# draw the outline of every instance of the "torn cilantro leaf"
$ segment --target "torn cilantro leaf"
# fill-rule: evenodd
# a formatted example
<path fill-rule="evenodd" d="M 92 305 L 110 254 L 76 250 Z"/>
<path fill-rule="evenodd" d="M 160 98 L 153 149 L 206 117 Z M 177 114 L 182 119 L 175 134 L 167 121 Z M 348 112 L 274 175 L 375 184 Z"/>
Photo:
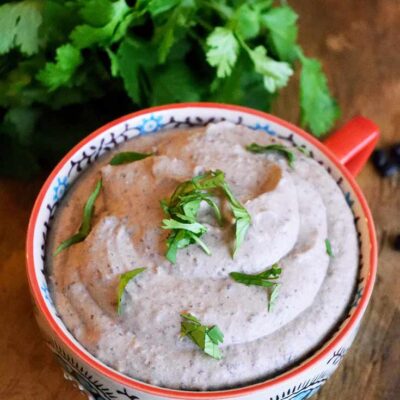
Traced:
<path fill-rule="evenodd" d="M 270 294 L 268 306 L 268 310 L 270 313 L 273 309 L 276 303 L 276 301 L 278 297 L 281 284 L 276 284 L 273 288 Z"/>
<path fill-rule="evenodd" d="M 325 244 L 326 252 L 330 257 L 334 257 L 334 254 L 332 248 L 331 243 L 329 239 L 325 239 Z"/>
<path fill-rule="evenodd" d="M 82 241 L 87 237 L 91 229 L 91 221 L 93 216 L 94 208 L 94 204 L 100 192 L 102 185 L 102 180 L 100 179 L 97 183 L 95 189 L 90 195 L 88 199 L 85 204 L 83 212 L 83 220 L 81 225 L 77 233 L 72 236 L 61 243 L 57 248 L 54 254 L 54 256 L 58 255 L 59 253 L 72 245 Z"/>
<path fill-rule="evenodd" d="M 340 111 L 336 101 L 334 100 L 329 91 L 326 76 L 323 74 L 320 62 L 314 59 L 305 57 L 299 50 L 300 59 L 302 66 L 300 78 L 300 96 L 301 122 L 302 126 L 309 126 L 311 130 L 316 136 L 320 136 L 331 128 L 340 115 Z"/>
<path fill-rule="evenodd" d="M 0 25 L 1 29 L 0 40 L 0 54 L 6 53 L 15 47 L 19 47 L 22 53 L 24 53 L 28 56 L 38 52 L 39 48 L 39 29 L 42 23 L 42 16 L 40 11 L 41 5 L 39 2 L 28 0 L 23 1 L 8 3 L 0 6 Z"/>
<path fill-rule="evenodd" d="M 258 274 L 249 274 L 237 272 L 232 272 L 229 274 L 232 279 L 237 282 L 249 286 L 253 285 L 260 286 L 266 288 L 273 288 L 269 296 L 269 302 L 268 307 L 269 311 L 272 309 L 276 301 L 278 294 L 280 283 L 276 281 L 280 277 L 282 270 L 277 264 L 273 264 L 272 267 Z M 268 290 L 267 295 L 268 297 Z"/>
<path fill-rule="evenodd" d="M 208 63 L 212 66 L 217 67 L 217 77 L 222 78 L 226 77 L 230 75 L 238 57 L 239 49 L 239 45 L 233 33 L 230 29 L 223 27 L 216 27 L 207 38 L 208 49 L 206 55 Z"/>
<path fill-rule="evenodd" d="M 136 161 L 142 160 L 153 155 L 155 153 L 141 153 L 130 151 L 126 152 L 120 152 L 114 155 L 112 159 L 110 160 L 109 164 L 114 166 L 129 163 Z"/>
<path fill-rule="evenodd" d="M 182 338 L 186 336 L 190 338 L 194 343 L 208 355 L 218 360 L 222 358 L 221 352 L 218 346 L 219 344 L 223 343 L 224 335 L 217 325 L 210 326 L 210 327 L 202 325 L 200 321 L 196 317 L 189 313 L 181 313 L 181 330 L 180 335 Z"/>
<path fill-rule="evenodd" d="M 274 152 L 284 156 L 287 160 L 289 166 L 293 168 L 294 167 L 294 163 L 296 159 L 295 154 L 286 147 L 284 145 L 278 144 L 273 144 L 264 146 L 256 143 L 252 143 L 252 144 L 246 146 L 246 150 L 250 151 L 250 152 L 259 154 L 262 153 Z"/>
<path fill-rule="evenodd" d="M 124 292 L 127 285 L 130 281 L 145 270 L 147 269 L 142 267 L 120 274 L 118 287 L 117 290 L 117 311 L 118 315 L 122 315 L 122 301 Z"/>

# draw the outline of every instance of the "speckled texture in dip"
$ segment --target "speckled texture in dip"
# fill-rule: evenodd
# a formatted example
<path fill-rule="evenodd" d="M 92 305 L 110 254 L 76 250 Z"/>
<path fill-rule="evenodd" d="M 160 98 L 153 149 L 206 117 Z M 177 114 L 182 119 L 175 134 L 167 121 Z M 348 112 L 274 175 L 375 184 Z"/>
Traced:
<path fill-rule="evenodd" d="M 57 213 L 48 250 L 50 255 L 57 245 L 76 231 L 80 224 L 83 205 L 99 177 L 103 178 L 103 189 L 97 201 L 92 230 L 86 240 L 49 259 L 53 296 L 56 306 L 66 325 L 80 342 L 99 359 L 121 372 L 140 380 L 164 387 L 198 390 L 210 390 L 244 385 L 273 375 L 294 364 L 317 346 L 340 320 L 349 302 L 355 283 L 358 264 L 358 250 L 353 217 L 338 186 L 319 164 L 297 151 L 294 168 L 290 168 L 282 157 L 275 155 L 258 155 L 247 152 L 243 146 L 252 142 L 267 144 L 277 141 L 262 132 L 257 132 L 225 122 L 210 125 L 206 128 L 164 133 L 132 140 L 117 150 L 152 151 L 157 155 L 133 163 L 117 166 L 107 165 L 111 155 L 99 161 L 74 184 Z M 245 240 L 233 260 L 231 254 L 233 235 L 232 225 L 219 226 L 206 206 L 202 212 L 202 220 L 209 229 L 203 237 L 213 254 L 209 257 L 195 245 L 179 251 L 176 266 L 165 259 L 165 240 L 168 233 L 160 228 L 163 215 L 159 201 L 169 196 L 179 183 L 207 170 L 221 169 L 236 196 L 252 215 L 252 223 Z M 223 359 L 218 361 L 207 356 L 186 338 L 180 341 L 180 312 L 184 310 L 189 311 L 207 325 L 217 324 L 226 336 L 222 347 Z M 264 288 L 235 283 L 228 275 L 232 271 L 259 273 L 277 262 L 282 267 L 281 290 L 274 309 L 268 313 L 268 300 Z M 147 267 L 146 271 L 128 284 L 121 317 L 116 314 L 116 291 L 120 274 L 138 267 Z M 326 254 L 325 241 L 328 237 L 335 255 L 332 259 Z"/>

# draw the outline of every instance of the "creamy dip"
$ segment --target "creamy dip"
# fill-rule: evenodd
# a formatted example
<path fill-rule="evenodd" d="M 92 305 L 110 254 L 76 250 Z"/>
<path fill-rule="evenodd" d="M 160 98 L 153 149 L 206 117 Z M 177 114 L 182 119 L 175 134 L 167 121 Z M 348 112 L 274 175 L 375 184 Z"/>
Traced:
<path fill-rule="evenodd" d="M 352 295 L 358 268 L 358 249 L 353 216 L 340 189 L 324 168 L 315 161 L 294 149 L 296 160 L 293 168 L 278 154 L 252 154 L 244 146 L 253 142 L 265 145 L 280 142 L 264 133 L 223 122 L 202 128 L 135 138 L 115 151 L 155 152 L 154 156 L 128 164 L 114 166 L 108 165 L 113 152 L 97 162 L 72 187 L 57 212 L 48 251 L 51 255 L 59 243 L 77 231 L 81 222 L 83 205 L 101 176 L 104 186 L 97 201 L 91 232 L 83 242 L 73 245 L 48 261 L 55 305 L 69 330 L 96 357 L 120 372 L 148 383 L 170 388 L 210 390 L 244 385 L 276 374 L 294 365 L 318 346 L 341 320 Z M 160 228 L 164 217 L 159 201 L 170 196 L 178 184 L 208 170 L 223 170 L 232 191 L 250 213 L 253 222 L 236 256 L 232 258 L 233 229 L 231 223 L 219 227 L 208 206 L 201 210 L 201 220 L 209 230 L 202 238 L 213 254 L 209 257 L 196 244 L 178 251 L 175 266 L 165 258 L 167 231 Z M 206 355 L 187 338 L 180 339 L 180 311 L 193 313 L 205 325 L 218 325 L 225 337 L 221 348 L 223 359 L 216 360 Z M 282 268 L 280 292 L 273 310 L 268 310 L 268 297 L 265 288 L 240 284 L 228 277 L 232 271 L 254 274 L 265 270 L 275 262 Z M 130 281 L 126 288 L 121 317 L 116 312 L 117 288 L 120 274 L 139 267 L 147 267 L 146 271 Z M 329 257 L 325 245 L 326 238 L 331 242 L 335 257 Z"/>

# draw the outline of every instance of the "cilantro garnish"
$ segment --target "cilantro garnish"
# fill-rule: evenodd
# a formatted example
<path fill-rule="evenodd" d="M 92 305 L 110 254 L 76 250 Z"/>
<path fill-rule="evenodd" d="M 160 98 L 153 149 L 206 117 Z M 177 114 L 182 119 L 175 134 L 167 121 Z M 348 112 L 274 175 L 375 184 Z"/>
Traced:
<path fill-rule="evenodd" d="M 148 157 L 153 155 L 153 153 L 141 153 L 129 151 L 127 152 L 121 152 L 114 155 L 109 164 L 114 166 L 129 163 L 136 161 L 142 160 Z"/>
<path fill-rule="evenodd" d="M 202 325 L 196 317 L 189 313 L 181 313 L 181 329 L 180 336 L 183 337 L 187 336 L 201 349 L 208 355 L 218 360 L 222 358 L 221 352 L 217 344 L 223 343 L 224 336 L 220 329 L 215 325 L 209 327 Z"/>
<path fill-rule="evenodd" d="M 253 153 L 263 153 L 274 152 L 284 156 L 287 160 L 288 161 L 288 165 L 293 168 L 294 164 L 296 158 L 293 152 L 291 151 L 286 147 L 280 144 L 274 144 L 263 146 L 256 143 L 252 143 L 252 144 L 246 146 L 246 150 L 247 150 Z"/>
<path fill-rule="evenodd" d="M 141 273 L 147 268 L 137 268 L 133 270 L 124 273 L 120 275 L 118 287 L 117 292 L 117 312 L 120 316 L 122 313 L 122 300 L 125 289 L 128 283 L 134 278 Z"/>
<path fill-rule="evenodd" d="M 280 283 L 276 281 L 280 277 L 282 270 L 276 263 L 272 267 L 258 274 L 248 274 L 237 272 L 232 272 L 229 274 L 232 279 L 239 283 L 250 286 L 252 285 L 265 287 L 266 288 L 273 288 L 269 295 L 269 301 L 268 308 L 270 312 L 273 307 L 277 299 Z"/>
<path fill-rule="evenodd" d="M 172 230 L 167 240 L 167 250 L 166 257 L 172 263 L 176 263 L 176 258 L 177 250 L 196 243 L 209 255 L 210 251 L 205 243 L 201 239 L 202 235 L 207 232 L 207 228 L 197 220 L 199 208 L 202 202 L 206 202 L 212 209 L 217 220 L 221 224 L 223 219 L 220 209 L 214 199 L 219 190 L 227 198 L 235 220 L 235 242 L 233 255 L 237 250 L 243 241 L 251 221 L 251 217 L 247 211 L 235 197 L 225 179 L 224 173 L 219 170 L 215 171 L 209 171 L 192 179 L 179 184 L 169 200 L 165 200 L 161 201 L 161 206 L 165 214 L 168 218 L 163 220 L 162 229 Z"/>
<path fill-rule="evenodd" d="M 326 252 L 330 257 L 334 257 L 334 254 L 332 248 L 331 243 L 329 239 L 325 239 L 325 242 Z"/>
<path fill-rule="evenodd" d="M 83 218 L 82 223 L 77 233 L 72 236 L 61 243 L 57 248 L 54 255 L 60 254 L 59 253 L 72 245 L 82 241 L 86 238 L 90 231 L 91 227 L 91 222 L 94 210 L 94 204 L 100 192 L 102 185 L 102 180 L 100 179 L 97 183 L 95 189 L 90 195 L 84 207 L 83 214 Z"/>

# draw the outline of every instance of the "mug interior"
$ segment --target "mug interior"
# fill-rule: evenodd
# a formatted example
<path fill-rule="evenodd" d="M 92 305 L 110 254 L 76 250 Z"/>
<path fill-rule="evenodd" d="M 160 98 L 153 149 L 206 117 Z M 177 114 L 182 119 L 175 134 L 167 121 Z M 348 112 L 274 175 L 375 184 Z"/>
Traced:
<path fill-rule="evenodd" d="M 80 175 L 87 168 L 103 154 L 115 148 L 120 144 L 140 135 L 158 134 L 171 129 L 197 127 L 224 120 L 245 126 L 253 130 L 260 130 L 305 151 L 322 166 L 326 169 L 337 183 L 354 215 L 359 247 L 359 272 L 355 293 L 341 324 L 320 349 L 299 365 L 280 375 L 267 381 L 242 388 L 216 391 L 209 393 L 233 396 L 282 382 L 311 366 L 330 351 L 341 338 L 353 331 L 365 309 L 371 294 L 376 272 L 376 243 L 374 227 L 368 206 L 358 186 L 348 171 L 337 161 L 332 153 L 317 140 L 297 127 L 266 113 L 237 106 L 207 103 L 191 103 L 165 106 L 148 109 L 122 117 L 98 129 L 78 144 L 61 160 L 44 184 L 35 203 L 29 223 L 27 242 L 27 269 L 30 286 L 36 304 L 57 337 L 70 349 L 87 363 L 106 376 L 127 386 L 148 392 L 173 396 L 196 398 L 202 397 L 200 393 L 160 388 L 140 382 L 124 375 L 107 366 L 89 353 L 73 336 L 66 328 L 55 308 L 48 289 L 46 265 L 46 243 L 57 207 L 66 191 Z"/>

